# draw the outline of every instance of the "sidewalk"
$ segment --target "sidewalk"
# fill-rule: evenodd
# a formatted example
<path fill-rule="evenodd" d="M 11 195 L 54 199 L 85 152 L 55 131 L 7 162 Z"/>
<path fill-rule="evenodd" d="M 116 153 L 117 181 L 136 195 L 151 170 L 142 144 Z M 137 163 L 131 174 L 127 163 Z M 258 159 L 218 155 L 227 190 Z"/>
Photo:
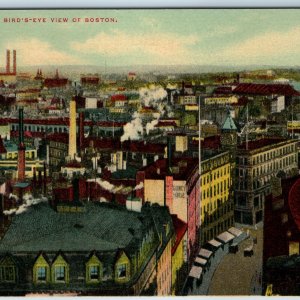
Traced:
<path fill-rule="evenodd" d="M 194 279 L 194 283 L 190 287 L 185 289 L 185 291 L 184 295 L 207 295 L 209 291 L 214 275 L 219 265 L 227 255 L 235 255 L 233 254 L 228 254 L 228 246 L 224 246 L 226 247 L 220 247 L 214 254 L 210 259 L 210 266 L 205 272 L 202 276 L 201 283 Z M 244 232 L 241 237 L 237 237 L 232 241 L 238 243 L 244 243 L 240 241 L 244 239 L 245 239 L 246 235 Z M 223 275 L 223 285 L 224 283 L 224 278 L 226 278 L 226 274 L 224 277 L 225 272 Z"/>
<path fill-rule="evenodd" d="M 261 282 L 262 256 L 263 230 L 261 226 L 251 227 L 244 228 L 244 231 L 249 230 L 250 236 L 251 237 L 241 242 L 239 246 L 239 251 L 235 254 L 228 253 L 222 260 L 216 270 L 210 283 L 208 295 L 261 295 Z M 244 249 L 250 246 L 253 242 L 253 238 L 258 240 L 256 245 L 255 242 L 253 247 L 254 253 L 251 257 L 244 257 Z M 230 277 L 226 275 L 230 273 Z"/>

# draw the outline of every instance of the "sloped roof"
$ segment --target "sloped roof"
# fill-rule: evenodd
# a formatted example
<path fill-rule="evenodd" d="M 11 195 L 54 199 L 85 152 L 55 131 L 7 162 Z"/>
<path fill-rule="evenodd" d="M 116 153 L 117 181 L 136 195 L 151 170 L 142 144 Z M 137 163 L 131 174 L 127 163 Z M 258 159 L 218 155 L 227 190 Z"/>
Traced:
<path fill-rule="evenodd" d="M 291 85 L 287 84 L 267 84 L 247 83 L 240 83 L 233 91 L 233 93 L 238 94 L 243 94 L 264 95 L 272 95 L 272 94 L 288 96 L 299 96 L 300 94 L 299 92 L 294 89 Z"/>
<path fill-rule="evenodd" d="M 237 130 L 237 128 L 230 114 L 229 114 L 226 119 L 222 127 L 222 130 Z"/>
<path fill-rule="evenodd" d="M 0 252 L 38 252 L 42 250 L 46 253 L 61 250 L 62 252 L 83 251 L 89 252 L 94 251 L 115 251 L 118 249 L 130 250 L 132 254 L 139 247 L 146 232 L 152 228 L 154 229 L 158 241 L 158 233 L 163 230 L 166 221 L 172 224 L 171 217 L 166 207 L 153 206 L 144 208 L 141 213 L 129 211 L 122 207 L 106 203 L 85 203 L 83 211 L 75 213 L 59 213 L 55 211 L 46 203 L 41 203 L 32 206 L 26 211 L 13 217 L 11 225 L 3 238 L 0 242 Z M 173 235 L 173 227 L 169 232 Z M 167 240 L 164 240 L 164 245 Z"/>
<path fill-rule="evenodd" d="M 108 206 L 90 203 L 85 206 L 85 211 L 80 213 L 57 213 L 44 202 L 32 207 L 25 212 L 14 217 L 11 225 L 4 237 L 0 242 L 0 251 L 38 251 L 42 249 L 45 251 L 54 251 L 60 249 L 63 251 L 91 251 L 95 249 L 103 251 L 126 247 L 130 243 L 133 238 L 140 239 L 142 235 L 143 224 L 139 219 L 137 213 L 130 212 L 124 209 L 115 209 Z M 129 231 L 129 227 L 134 230 L 134 235 Z M 81 226 L 74 226 L 77 224 Z"/>

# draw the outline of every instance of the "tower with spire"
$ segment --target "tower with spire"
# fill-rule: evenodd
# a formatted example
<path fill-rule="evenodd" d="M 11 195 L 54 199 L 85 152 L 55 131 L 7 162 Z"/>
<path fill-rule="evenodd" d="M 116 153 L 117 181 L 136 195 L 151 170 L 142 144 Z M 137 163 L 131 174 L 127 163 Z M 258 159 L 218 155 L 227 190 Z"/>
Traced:
<path fill-rule="evenodd" d="M 229 109 L 228 109 L 226 118 L 221 129 L 221 145 L 223 149 L 228 151 L 230 152 L 230 156 L 233 161 L 235 160 L 236 149 L 237 145 L 237 132 L 238 130 L 236 125 L 232 117 Z"/>

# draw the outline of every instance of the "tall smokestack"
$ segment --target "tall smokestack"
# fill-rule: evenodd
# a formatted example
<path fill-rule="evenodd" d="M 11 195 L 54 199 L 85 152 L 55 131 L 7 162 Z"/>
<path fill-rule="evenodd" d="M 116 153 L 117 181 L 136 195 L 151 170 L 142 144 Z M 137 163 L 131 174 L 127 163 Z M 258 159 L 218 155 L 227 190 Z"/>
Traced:
<path fill-rule="evenodd" d="M 74 159 L 77 152 L 76 141 L 76 102 L 74 98 L 70 101 L 69 116 L 69 145 L 68 154 L 71 159 Z"/>
<path fill-rule="evenodd" d="M 168 167 L 168 171 L 170 171 L 172 166 L 172 146 L 170 137 L 168 135 L 167 140 L 167 151 Z"/>
<path fill-rule="evenodd" d="M 46 167 L 46 163 L 45 161 L 43 166 L 44 168 L 43 172 L 44 171 L 43 187 L 43 192 L 44 196 L 46 195 L 47 191 L 47 172 L 46 174 L 47 170 Z"/>
<path fill-rule="evenodd" d="M 182 81 L 182 85 L 181 92 L 183 96 L 185 93 L 185 83 L 186 82 Z"/>
<path fill-rule="evenodd" d="M 13 50 L 13 74 L 16 74 L 16 67 L 17 69 L 16 62 L 16 50 Z"/>
<path fill-rule="evenodd" d="M 9 74 L 10 72 L 10 50 L 6 50 L 6 73 Z"/>
<path fill-rule="evenodd" d="M 79 202 L 79 180 L 78 178 L 74 178 L 72 182 L 73 188 L 73 202 Z"/>
<path fill-rule="evenodd" d="M 23 108 L 20 108 L 19 111 L 19 137 L 18 156 L 18 181 L 24 181 L 25 179 L 25 152 L 26 148 L 24 142 L 24 134 L 23 115 Z"/>
<path fill-rule="evenodd" d="M 80 112 L 79 117 L 79 149 L 82 149 L 84 140 L 84 113 L 82 112 Z"/>

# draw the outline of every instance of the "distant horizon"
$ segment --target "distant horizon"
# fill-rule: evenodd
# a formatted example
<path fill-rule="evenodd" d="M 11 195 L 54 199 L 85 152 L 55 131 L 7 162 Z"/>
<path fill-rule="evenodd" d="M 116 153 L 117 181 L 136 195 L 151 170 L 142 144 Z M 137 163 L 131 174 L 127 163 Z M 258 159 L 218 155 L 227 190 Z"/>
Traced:
<path fill-rule="evenodd" d="M 42 65 L 22 66 L 18 66 L 18 70 L 35 73 L 37 69 L 41 69 L 45 73 L 54 73 L 56 68 L 58 71 L 63 73 L 71 70 L 83 74 L 104 72 L 107 73 L 118 73 L 135 72 L 138 74 L 154 73 L 157 72 L 161 74 L 171 75 L 174 74 L 194 74 L 217 73 L 230 73 L 265 70 L 287 69 L 291 69 L 295 70 L 300 69 L 300 66 L 293 66 L 259 65 L 249 65 L 233 66 L 211 65 L 145 65 L 141 64 L 137 65 L 112 66 L 96 65 L 54 65 Z M 5 69 L 2 66 L 3 71 Z M 85 67 L 88 70 L 84 70 Z"/>

